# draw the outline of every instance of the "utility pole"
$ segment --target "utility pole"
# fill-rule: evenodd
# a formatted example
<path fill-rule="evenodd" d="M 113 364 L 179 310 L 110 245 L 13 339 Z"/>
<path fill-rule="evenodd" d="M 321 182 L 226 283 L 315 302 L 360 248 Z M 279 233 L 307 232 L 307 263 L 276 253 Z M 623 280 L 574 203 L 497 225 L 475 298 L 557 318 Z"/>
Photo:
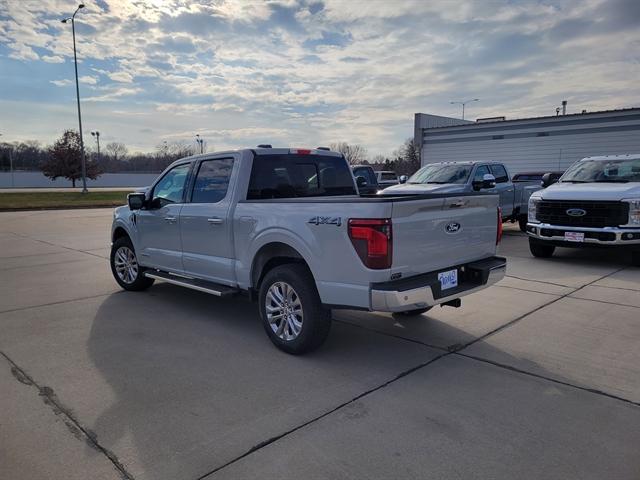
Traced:
<path fill-rule="evenodd" d="M 62 23 L 67 23 L 70 19 L 72 24 L 73 43 L 74 53 L 75 75 L 76 84 L 77 104 L 79 128 L 81 155 L 82 182 L 83 186 L 82 193 L 88 193 L 86 182 L 86 162 L 83 141 L 81 114 L 78 73 L 75 29 L 75 16 L 79 10 L 86 6 L 83 4 L 79 4 L 76 10 L 72 16 L 61 20 Z"/>
<path fill-rule="evenodd" d="M 200 154 L 202 154 L 204 153 L 204 149 L 203 145 L 204 141 L 200 136 L 199 134 L 196 134 L 196 141 L 199 145 L 200 150 Z"/>

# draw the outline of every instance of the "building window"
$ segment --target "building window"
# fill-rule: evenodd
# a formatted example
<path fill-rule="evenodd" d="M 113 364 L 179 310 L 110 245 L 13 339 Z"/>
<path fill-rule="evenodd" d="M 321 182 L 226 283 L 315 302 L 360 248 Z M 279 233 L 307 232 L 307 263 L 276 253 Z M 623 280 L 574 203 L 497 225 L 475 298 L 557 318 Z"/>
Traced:
<path fill-rule="evenodd" d="M 504 135 L 496 135 L 492 136 L 493 141 L 494 140 L 497 140 L 504 139 Z"/>
<path fill-rule="evenodd" d="M 538 137 L 544 137 L 549 136 L 549 133 L 547 132 L 539 132 L 535 135 Z"/>

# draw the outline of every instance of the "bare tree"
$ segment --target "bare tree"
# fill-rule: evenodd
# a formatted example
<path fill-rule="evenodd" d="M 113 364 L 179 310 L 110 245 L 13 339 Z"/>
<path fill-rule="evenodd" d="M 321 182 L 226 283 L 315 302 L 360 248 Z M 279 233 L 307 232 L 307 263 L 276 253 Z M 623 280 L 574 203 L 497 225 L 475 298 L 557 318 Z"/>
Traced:
<path fill-rule="evenodd" d="M 123 160 L 127 156 L 128 152 L 127 147 L 123 143 L 119 142 L 110 142 L 105 146 L 105 150 L 110 159 L 116 162 Z"/>
<path fill-rule="evenodd" d="M 366 148 L 361 145 L 357 144 L 351 145 L 345 142 L 340 142 L 336 143 L 332 143 L 330 146 L 332 150 L 342 153 L 350 165 L 362 164 L 366 162 L 367 153 Z"/>

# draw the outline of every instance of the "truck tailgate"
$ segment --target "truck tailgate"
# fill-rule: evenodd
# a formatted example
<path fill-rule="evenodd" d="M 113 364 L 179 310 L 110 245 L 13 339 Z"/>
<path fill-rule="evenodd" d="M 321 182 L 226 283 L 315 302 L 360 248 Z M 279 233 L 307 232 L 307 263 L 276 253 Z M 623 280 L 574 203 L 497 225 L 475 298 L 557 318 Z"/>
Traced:
<path fill-rule="evenodd" d="M 475 194 L 477 195 L 455 195 L 437 198 L 420 198 L 394 201 L 392 211 L 393 247 L 392 276 L 399 274 L 406 277 L 478 260 L 495 255 L 497 230 L 498 226 L 497 211 L 499 199 L 498 195 Z"/>

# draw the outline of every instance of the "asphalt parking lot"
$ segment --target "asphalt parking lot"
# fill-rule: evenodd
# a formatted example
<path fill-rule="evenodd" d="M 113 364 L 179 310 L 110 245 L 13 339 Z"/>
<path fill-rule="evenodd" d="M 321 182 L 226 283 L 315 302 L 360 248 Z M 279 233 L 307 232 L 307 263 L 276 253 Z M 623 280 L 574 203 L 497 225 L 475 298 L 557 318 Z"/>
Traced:
<path fill-rule="evenodd" d="M 144 293 L 121 292 L 113 280 L 107 262 L 111 209 L 0 213 L 0 479 L 173 479 L 282 478 L 289 479 L 405 478 L 640 479 L 640 272 L 616 253 L 564 250 L 548 261 L 530 257 L 525 236 L 509 227 L 499 251 L 509 259 L 508 277 L 496 286 L 463 299 L 462 309 L 437 307 L 420 318 L 400 319 L 384 314 L 334 310 L 334 327 L 323 349 L 303 357 L 288 356 L 273 347 L 262 330 L 255 305 L 244 299 L 220 299 L 160 282 Z"/>

